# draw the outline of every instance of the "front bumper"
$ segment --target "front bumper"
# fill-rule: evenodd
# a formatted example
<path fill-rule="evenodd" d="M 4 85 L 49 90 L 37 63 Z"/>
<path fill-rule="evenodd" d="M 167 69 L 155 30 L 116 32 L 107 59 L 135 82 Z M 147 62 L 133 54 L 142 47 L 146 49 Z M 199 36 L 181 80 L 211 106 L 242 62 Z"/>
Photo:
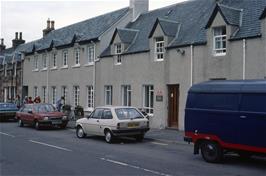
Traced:
<path fill-rule="evenodd" d="M 49 120 L 46 121 L 42 120 L 43 121 L 39 121 L 40 125 L 45 126 L 66 126 L 68 122 L 68 120 L 59 120 L 55 121 Z"/>
<path fill-rule="evenodd" d="M 140 128 L 138 129 L 122 129 L 112 130 L 113 135 L 116 136 L 124 136 L 137 135 L 144 134 L 148 131 L 149 131 L 150 128 Z"/>

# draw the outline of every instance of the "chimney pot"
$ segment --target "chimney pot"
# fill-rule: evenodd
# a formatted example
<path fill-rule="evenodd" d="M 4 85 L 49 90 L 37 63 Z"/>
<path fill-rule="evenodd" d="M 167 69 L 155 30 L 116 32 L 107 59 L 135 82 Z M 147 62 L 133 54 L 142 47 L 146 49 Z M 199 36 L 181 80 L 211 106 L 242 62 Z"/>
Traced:
<path fill-rule="evenodd" d="M 54 28 L 55 21 L 51 21 L 51 29 L 55 29 Z"/>
<path fill-rule="evenodd" d="M 15 35 L 15 39 L 18 39 L 18 32 L 16 32 Z"/>
<path fill-rule="evenodd" d="M 20 40 L 22 40 L 22 32 L 18 33 L 20 34 L 19 37 Z"/>
<path fill-rule="evenodd" d="M 50 19 L 48 17 L 47 24 L 47 29 L 50 29 Z"/>

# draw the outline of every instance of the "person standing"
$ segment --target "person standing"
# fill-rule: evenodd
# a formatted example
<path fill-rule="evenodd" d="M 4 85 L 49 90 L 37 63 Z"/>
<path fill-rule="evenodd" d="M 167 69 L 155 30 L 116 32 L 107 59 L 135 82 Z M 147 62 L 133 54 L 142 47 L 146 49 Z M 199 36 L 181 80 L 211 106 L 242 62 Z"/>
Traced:
<path fill-rule="evenodd" d="M 65 98 L 62 96 L 61 98 L 56 101 L 56 107 L 59 112 L 60 112 L 63 104 L 63 102 Z"/>
<path fill-rule="evenodd" d="M 19 108 L 21 107 L 21 100 L 19 95 L 16 95 L 15 102 L 15 103 L 18 109 Z"/>

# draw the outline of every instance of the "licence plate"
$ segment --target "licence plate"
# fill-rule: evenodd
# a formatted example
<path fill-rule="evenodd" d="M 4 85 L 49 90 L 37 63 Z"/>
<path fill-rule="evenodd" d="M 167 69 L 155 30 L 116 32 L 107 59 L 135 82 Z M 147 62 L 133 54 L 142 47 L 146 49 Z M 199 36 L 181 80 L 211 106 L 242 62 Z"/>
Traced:
<path fill-rule="evenodd" d="M 62 124 L 62 121 L 52 121 L 52 123 L 53 125 Z"/>
<path fill-rule="evenodd" d="M 132 128 L 139 127 L 139 123 L 135 122 L 136 123 L 128 123 L 128 128 Z"/>

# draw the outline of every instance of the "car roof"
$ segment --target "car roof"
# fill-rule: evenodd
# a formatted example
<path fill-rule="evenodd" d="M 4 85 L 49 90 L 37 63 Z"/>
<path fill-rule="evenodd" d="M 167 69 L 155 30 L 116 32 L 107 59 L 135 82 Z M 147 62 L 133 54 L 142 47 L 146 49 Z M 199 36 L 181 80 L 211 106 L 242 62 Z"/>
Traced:
<path fill-rule="evenodd" d="M 266 93 L 266 80 L 221 80 L 217 81 L 209 81 L 193 85 L 190 89 L 189 92 L 192 93 Z"/>

